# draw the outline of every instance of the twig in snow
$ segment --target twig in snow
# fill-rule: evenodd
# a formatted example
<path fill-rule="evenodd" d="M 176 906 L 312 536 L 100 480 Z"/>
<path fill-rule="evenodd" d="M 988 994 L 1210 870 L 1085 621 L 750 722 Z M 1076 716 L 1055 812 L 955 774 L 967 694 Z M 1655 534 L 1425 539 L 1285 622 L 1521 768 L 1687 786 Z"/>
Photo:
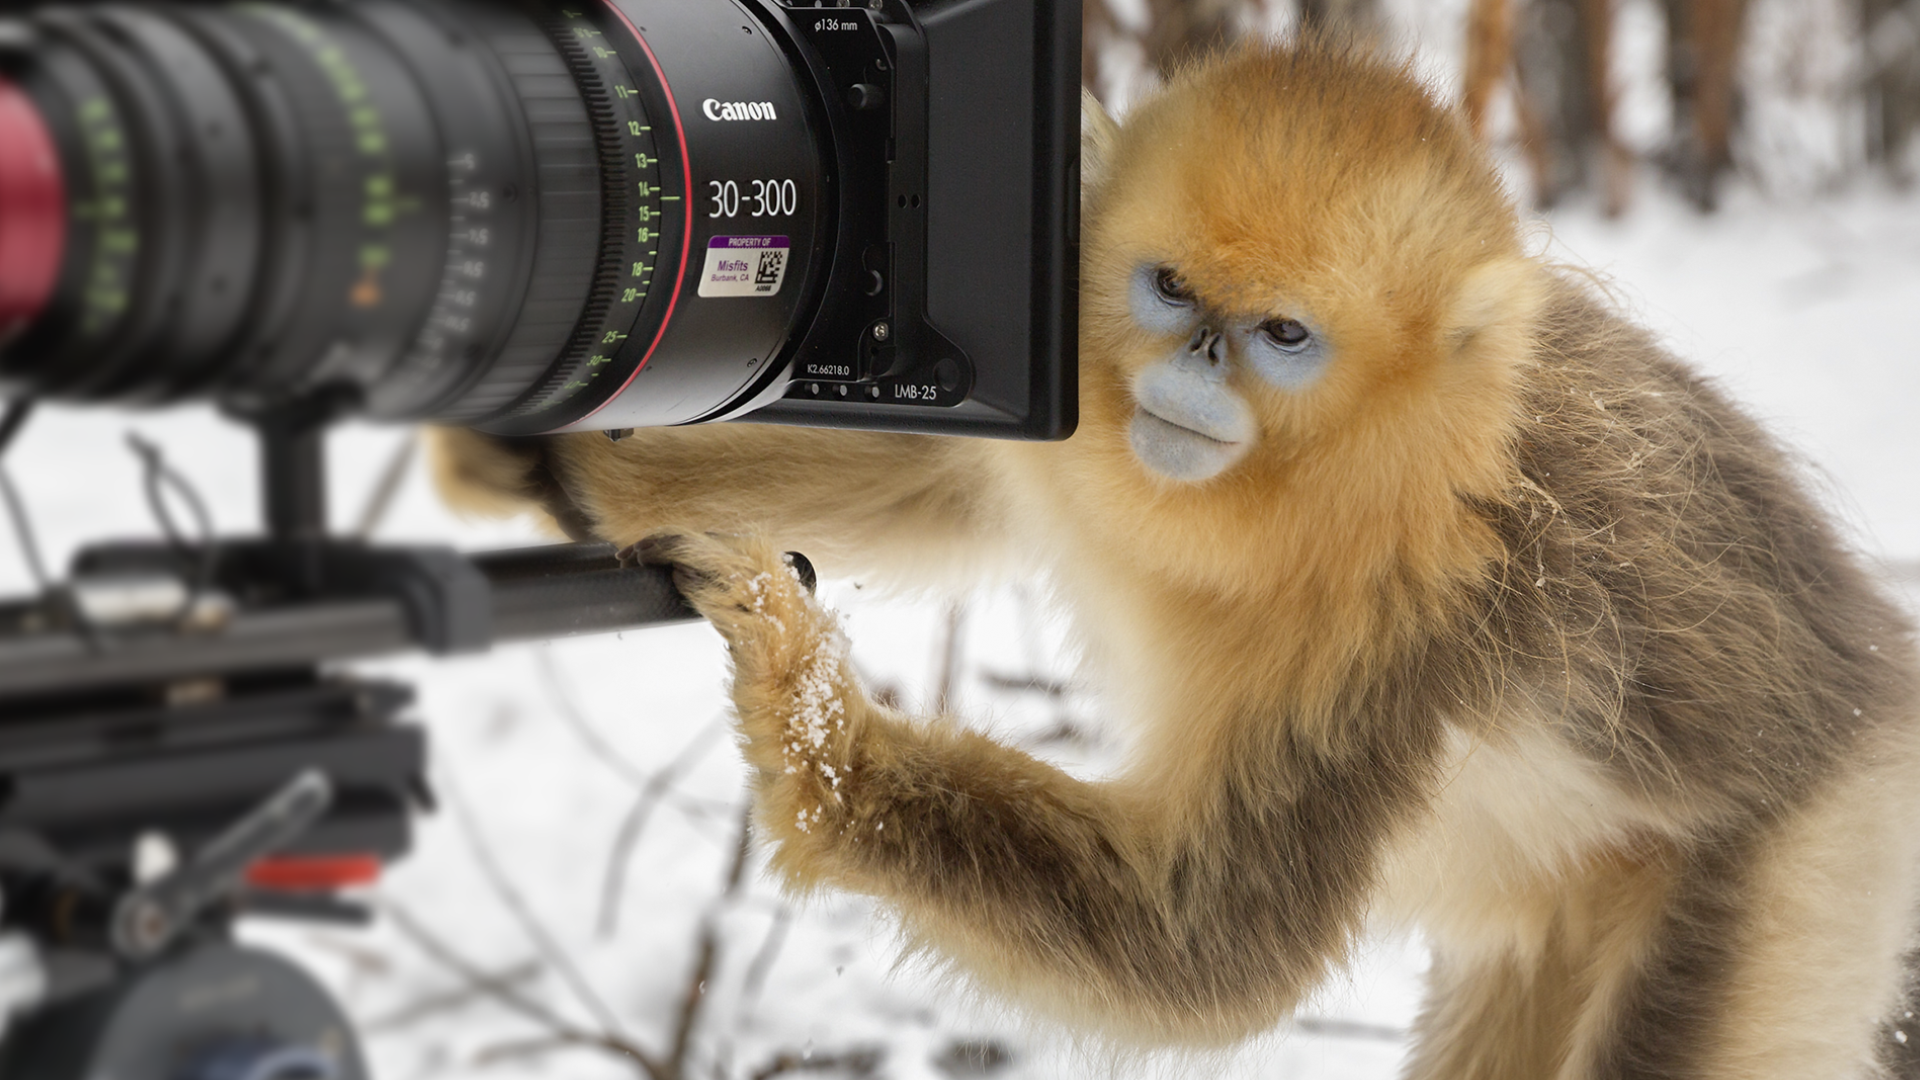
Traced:
<path fill-rule="evenodd" d="M 897 709 L 901 707 L 902 696 L 897 683 L 878 681 L 855 661 L 850 661 L 857 683 L 866 688 L 869 696 L 876 704 L 889 709 Z"/>
<path fill-rule="evenodd" d="M 508 1041 L 483 1047 L 473 1053 L 470 1060 L 475 1066 L 486 1067 L 522 1058 L 535 1057 L 562 1050 L 574 1050 L 587 1048 L 575 1040 L 562 1036 L 549 1035 Z"/>
<path fill-rule="evenodd" d="M 777 909 L 760 946 L 751 961 L 745 973 L 737 1011 L 736 1027 L 750 1021 L 753 1009 L 764 987 L 765 982 L 782 948 L 792 920 L 792 909 L 783 903 Z"/>
<path fill-rule="evenodd" d="M 601 890 L 601 901 L 597 919 L 597 932 L 602 939 L 610 939 L 617 933 L 620 902 L 631 855 L 655 808 L 666 796 L 681 772 L 692 764 L 722 729 L 722 717 L 716 719 L 696 733 L 668 763 L 647 776 L 632 807 L 623 819 L 610 852 Z"/>
<path fill-rule="evenodd" d="M 558 707 L 562 718 L 586 746 L 594 758 L 637 788 L 644 788 L 649 779 L 642 770 L 633 764 L 592 724 L 578 704 L 557 668 L 551 650 L 544 648 L 535 653 L 541 676 Z"/>
<path fill-rule="evenodd" d="M 352 967 L 357 975 L 372 976 L 383 976 L 391 973 L 393 965 L 390 957 L 383 952 L 333 934 L 311 933 L 305 936 L 306 943 L 321 950 L 335 954 Z"/>
<path fill-rule="evenodd" d="M 423 996 L 361 1023 L 360 1028 L 368 1033 L 400 1030 L 439 1014 L 455 1011 L 492 996 L 490 986 L 514 986 L 534 980 L 542 973 L 542 967 L 537 961 L 527 960 L 492 974 L 483 974 L 485 985 L 467 984 Z"/>
<path fill-rule="evenodd" d="M 523 1017 L 545 1028 L 553 1038 L 565 1040 L 576 1045 L 596 1048 L 638 1064 L 652 1080 L 669 1080 L 657 1060 L 636 1045 L 610 1032 L 597 1033 L 574 1026 L 545 1006 L 522 993 L 513 985 L 491 978 L 432 934 L 404 908 L 390 900 L 378 902 L 382 911 L 399 931 L 432 959 L 462 977 L 472 986 Z"/>
<path fill-rule="evenodd" d="M 954 600 L 948 605 L 945 615 L 945 635 L 937 658 L 933 712 L 937 715 L 948 713 L 953 703 L 961 669 L 967 608 L 964 601 Z"/>
<path fill-rule="evenodd" d="M 1005 692 L 1021 692 L 1036 693 L 1052 699 L 1063 699 L 1073 691 L 1069 683 L 1037 673 L 1022 675 L 993 671 L 982 671 L 980 677 L 985 684 L 994 689 Z"/>
<path fill-rule="evenodd" d="M 686 1060 L 706 997 L 708 984 L 716 968 L 720 949 L 719 921 L 726 906 L 739 892 L 750 848 L 750 809 L 741 813 L 738 844 L 727 870 L 722 891 L 702 918 L 693 966 L 688 977 L 674 1028 L 670 1054 L 665 1066 L 676 1079 L 685 1076 Z"/>
<path fill-rule="evenodd" d="M 785 1050 L 752 1074 L 752 1080 L 766 1080 L 791 1073 L 842 1070 L 856 1077 L 873 1076 L 886 1055 L 884 1049 L 877 1047 L 860 1047 L 837 1053 L 818 1053 L 804 1054 Z"/>
<path fill-rule="evenodd" d="M 1020 738 L 1019 745 L 1026 747 L 1038 747 L 1063 744 L 1085 747 L 1097 747 L 1101 741 L 1097 733 L 1088 729 L 1070 716 L 1062 715 L 1050 727 Z"/>
<path fill-rule="evenodd" d="M 1408 1033 L 1402 1028 L 1334 1018 L 1314 1017 L 1301 1017 L 1293 1020 L 1290 1025 L 1293 1030 L 1306 1034 L 1330 1037 L 1374 1041 L 1399 1042 L 1406 1040 Z"/>
<path fill-rule="evenodd" d="M 503 870 L 486 840 L 461 791 L 450 775 L 443 775 L 443 786 L 467 837 L 471 851 L 493 890 L 520 925 L 546 964 L 559 974 L 579 1001 L 611 1037 L 623 1036 L 622 1027 L 613 1012 L 585 978 L 566 952 L 534 915 L 524 897 Z"/>

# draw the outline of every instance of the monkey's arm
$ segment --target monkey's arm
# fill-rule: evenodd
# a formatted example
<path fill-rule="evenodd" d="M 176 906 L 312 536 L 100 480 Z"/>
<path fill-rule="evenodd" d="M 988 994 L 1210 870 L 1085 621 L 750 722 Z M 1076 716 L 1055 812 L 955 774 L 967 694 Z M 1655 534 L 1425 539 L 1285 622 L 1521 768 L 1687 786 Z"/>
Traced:
<path fill-rule="evenodd" d="M 972 566 L 1005 544 L 1006 509 L 992 495 L 996 451 L 983 440 L 736 424 L 638 430 L 617 443 L 596 432 L 529 440 L 504 440 L 456 428 L 435 432 L 435 470 L 442 493 L 457 506 L 491 514 L 540 507 L 577 539 L 588 533 L 621 544 L 662 533 L 756 534 L 806 554 L 831 575 L 911 564 L 913 570 Z"/>
<path fill-rule="evenodd" d="M 985 737 L 944 724 L 911 722 L 867 700 L 852 677 L 835 620 L 806 596 L 769 546 L 694 537 L 643 544 L 644 557 L 674 564 L 681 586 L 729 641 L 734 669 L 733 694 L 756 789 L 762 836 L 774 845 L 774 865 L 797 888 L 830 884 L 885 898 L 902 913 L 909 931 L 953 956 L 994 989 L 1127 1038 L 1211 1043 L 1265 1029 L 1298 1003 L 1357 932 L 1379 842 L 1418 786 L 1416 754 L 1401 746 L 1362 747 L 1335 761 L 1290 748 L 1273 727 L 1250 731 L 1242 746 L 1195 746 L 1197 781 L 1085 783 Z"/>

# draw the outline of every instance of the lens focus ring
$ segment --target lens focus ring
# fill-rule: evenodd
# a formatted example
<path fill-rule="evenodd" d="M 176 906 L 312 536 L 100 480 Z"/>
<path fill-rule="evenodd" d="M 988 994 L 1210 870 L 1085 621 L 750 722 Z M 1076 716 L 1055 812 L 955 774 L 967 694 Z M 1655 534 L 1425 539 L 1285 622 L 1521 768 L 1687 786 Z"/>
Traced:
<path fill-rule="evenodd" d="M 594 127 L 569 69 L 547 36 L 531 31 L 493 36 L 489 42 L 505 69 L 524 112 L 533 143 L 536 188 L 532 193 L 506 192 L 501 197 L 534 200 L 537 208 L 538 235 L 529 286 L 518 319 L 493 365 L 462 397 L 450 419 L 467 419 L 493 414 L 510 405 L 538 381 L 579 324 L 596 271 L 603 220 L 600 154 Z"/>

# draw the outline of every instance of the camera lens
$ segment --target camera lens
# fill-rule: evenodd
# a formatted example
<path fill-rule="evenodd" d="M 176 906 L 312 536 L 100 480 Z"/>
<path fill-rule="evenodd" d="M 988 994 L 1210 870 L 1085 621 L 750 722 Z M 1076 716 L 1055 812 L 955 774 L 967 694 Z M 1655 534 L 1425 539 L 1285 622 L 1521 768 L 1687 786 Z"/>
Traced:
<path fill-rule="evenodd" d="M 775 7 L 718 0 L 589 0 L 550 8 L 484 1 L 352 0 L 334 4 L 53 4 L 7 22 L 0 36 L 0 389 L 6 393 L 139 403 L 212 396 L 243 412 L 329 394 L 372 416 L 468 423 L 505 433 L 697 421 L 761 391 L 775 379 L 819 294 L 832 238 L 825 106 Z"/>

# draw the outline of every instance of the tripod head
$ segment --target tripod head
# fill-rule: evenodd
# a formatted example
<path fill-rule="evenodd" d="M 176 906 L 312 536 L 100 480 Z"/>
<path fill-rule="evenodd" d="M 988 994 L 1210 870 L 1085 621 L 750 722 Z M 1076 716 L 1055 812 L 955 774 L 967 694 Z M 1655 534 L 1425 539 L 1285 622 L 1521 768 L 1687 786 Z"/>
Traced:
<path fill-rule="evenodd" d="M 263 444 L 265 536 L 96 546 L 80 551 L 66 580 L 39 596 L 0 603 L 0 1003 L 13 1013 L 0 1050 L 0 1080 L 364 1080 L 366 1070 L 349 1021 L 313 978 L 284 958 L 233 943 L 235 920 L 255 915 L 355 924 L 369 915 L 341 891 L 367 882 L 410 849 L 412 815 L 431 806 L 424 731 L 403 721 L 412 688 L 339 670 L 340 662 L 420 649 L 436 656 L 483 650 L 491 645 L 695 619 L 662 568 L 623 568 L 608 545 L 558 545 L 470 556 L 446 548 L 379 546 L 327 535 L 323 440 L 333 410 L 314 402 L 246 418 Z"/>

